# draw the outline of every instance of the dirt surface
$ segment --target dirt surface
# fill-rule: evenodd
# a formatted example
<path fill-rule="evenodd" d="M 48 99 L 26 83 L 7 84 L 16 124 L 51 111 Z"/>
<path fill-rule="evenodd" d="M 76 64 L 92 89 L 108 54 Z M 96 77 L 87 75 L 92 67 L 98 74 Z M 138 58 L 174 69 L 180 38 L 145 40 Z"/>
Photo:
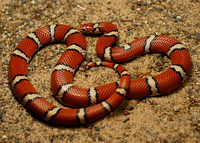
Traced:
<path fill-rule="evenodd" d="M 116 142 L 122 143 L 131 142 L 152 142 L 175 143 L 184 142 L 188 143 L 199 142 L 200 138 L 200 42 L 200 4 L 199 0 L 132 0 L 128 1 L 122 0 L 107 0 L 103 1 L 93 0 L 23 0 L 0 0 L 0 63 L 1 67 L 0 86 L 0 142 L 48 142 L 83 142 L 107 142 L 105 143 Z M 153 34 L 161 34 L 176 38 L 184 44 L 190 53 L 193 64 L 191 74 L 184 83 L 176 90 L 160 97 L 146 98 L 147 99 L 124 100 L 122 104 L 113 112 L 95 122 L 86 125 L 74 127 L 61 127 L 53 126 L 39 119 L 26 110 L 22 104 L 17 101 L 12 92 L 8 77 L 9 68 L 9 61 L 13 50 L 28 33 L 46 25 L 53 24 L 64 24 L 76 27 L 80 24 L 91 22 L 99 22 L 106 21 L 116 24 L 119 29 L 119 39 L 115 46 L 122 46 L 136 39 Z M 29 78 L 36 89 L 40 93 L 50 102 L 56 105 L 61 106 L 52 96 L 50 83 L 51 73 L 55 64 L 66 48 L 65 44 L 52 44 L 38 52 L 29 65 Z M 138 57 L 131 61 L 123 64 L 131 74 L 131 78 L 138 78 L 145 77 L 149 75 L 155 75 L 164 71 L 170 66 L 170 60 L 166 57 L 159 54 L 147 54 Z M 96 68 L 85 72 L 81 71 L 77 72 L 74 80 L 74 84 L 80 87 L 91 87 L 118 80 L 119 76 L 111 69 L 105 68 Z M 99 61 L 95 48 L 96 43 L 99 37 L 94 37 L 86 36 L 88 46 L 87 53 L 87 57 L 92 59 L 92 61 Z"/>

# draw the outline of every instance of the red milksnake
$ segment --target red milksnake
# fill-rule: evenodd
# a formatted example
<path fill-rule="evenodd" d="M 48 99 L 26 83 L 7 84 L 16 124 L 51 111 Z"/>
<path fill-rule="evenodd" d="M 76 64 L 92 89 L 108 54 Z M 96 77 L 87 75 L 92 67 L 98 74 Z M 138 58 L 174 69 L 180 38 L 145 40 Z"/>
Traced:
<path fill-rule="evenodd" d="M 113 110 L 119 105 L 124 98 L 141 98 L 163 94 L 171 91 L 179 87 L 186 78 L 190 71 L 191 65 L 190 55 L 184 46 L 177 40 L 170 37 L 159 35 L 153 35 L 139 39 L 117 49 L 112 49 L 111 47 L 117 38 L 118 34 L 118 31 L 115 25 L 107 22 L 101 22 L 95 24 L 91 23 L 78 26 L 78 29 L 83 33 L 105 33 L 98 41 L 96 46 L 99 57 L 103 60 L 107 60 L 108 62 L 91 63 L 88 68 L 101 65 L 110 67 L 118 71 L 121 76 L 121 80 L 120 83 L 111 83 L 87 89 L 82 89 L 73 85 L 73 81 L 74 73 L 82 62 L 86 54 L 86 41 L 83 35 L 77 30 L 69 26 L 63 25 L 52 25 L 41 28 L 30 34 L 16 47 L 12 54 L 9 67 L 10 69 L 10 80 L 13 92 L 19 101 L 32 112 L 45 120 L 54 124 L 65 125 L 75 125 L 82 124 L 96 120 Z M 57 41 L 61 41 L 66 42 L 67 48 L 57 63 L 53 72 L 51 81 L 53 94 L 64 104 L 73 107 L 81 108 L 79 109 L 70 109 L 57 107 L 47 101 L 38 93 L 30 82 L 27 76 L 28 72 L 27 64 L 38 50 L 45 45 Z M 131 59 L 143 53 L 148 53 L 151 52 L 157 52 L 167 54 L 171 60 L 171 65 L 168 70 L 156 76 L 138 79 L 133 79 L 129 82 L 129 76 L 125 68 L 118 64 L 114 64 L 117 62 L 123 62 Z"/>

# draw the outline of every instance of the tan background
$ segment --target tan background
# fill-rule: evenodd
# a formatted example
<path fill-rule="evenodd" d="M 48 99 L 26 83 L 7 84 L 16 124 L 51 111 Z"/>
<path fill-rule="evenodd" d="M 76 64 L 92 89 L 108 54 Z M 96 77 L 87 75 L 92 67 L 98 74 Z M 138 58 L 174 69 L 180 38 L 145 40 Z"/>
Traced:
<path fill-rule="evenodd" d="M 199 0 L 105 0 L 101 1 L 95 0 L 53 0 L 49 1 L 43 0 L 9 0 L 0 0 L 0 62 L 1 67 L 0 86 L 0 142 L 84 142 L 117 142 L 121 143 L 132 142 L 162 142 L 166 143 L 191 142 L 198 142 L 200 139 L 200 108 L 199 104 L 200 86 L 200 20 L 200 5 Z M 99 22 L 102 21 L 107 21 L 115 23 L 119 29 L 119 38 L 117 46 L 121 46 L 136 39 L 152 34 L 161 34 L 170 36 L 178 39 L 187 47 L 191 55 L 193 65 L 191 74 L 187 81 L 178 89 L 170 93 L 158 98 L 149 98 L 141 100 L 125 100 L 118 109 L 103 118 L 93 123 L 78 127 L 58 127 L 50 125 L 44 122 L 28 112 L 16 99 L 12 93 L 10 87 L 8 80 L 8 68 L 10 57 L 12 51 L 28 33 L 48 24 L 64 24 L 76 27 L 80 24 L 91 22 Z M 37 54 L 33 59 L 29 66 L 29 77 L 35 88 L 49 101 L 61 107 L 51 95 L 50 81 L 52 69 L 66 47 L 64 44 L 55 44 L 48 46 Z M 155 75 L 167 69 L 170 64 L 170 60 L 166 56 L 162 56 L 158 54 L 147 54 L 134 59 L 131 62 L 123 64 L 130 72 L 132 78 L 145 77 L 149 75 Z M 113 70 L 106 68 L 96 68 L 86 72 L 77 72 L 74 83 L 80 87 L 90 87 L 118 80 L 118 76 Z M 88 44 L 87 57 L 95 61 L 99 60 L 96 54 L 95 45 L 99 37 L 88 37 L 86 38 Z"/>

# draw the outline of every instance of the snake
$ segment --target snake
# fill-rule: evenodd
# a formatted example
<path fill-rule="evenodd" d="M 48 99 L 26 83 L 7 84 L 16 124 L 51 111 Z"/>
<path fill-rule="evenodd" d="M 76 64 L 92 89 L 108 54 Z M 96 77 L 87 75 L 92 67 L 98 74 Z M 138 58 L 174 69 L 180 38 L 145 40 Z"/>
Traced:
<path fill-rule="evenodd" d="M 177 88 L 185 81 L 191 70 L 191 61 L 189 53 L 183 44 L 174 38 L 162 35 L 152 35 L 138 39 L 124 46 L 117 48 L 111 48 L 117 39 L 118 35 L 118 29 L 114 24 L 107 22 L 101 22 L 97 23 L 90 23 L 79 25 L 76 29 L 70 26 L 61 24 L 53 25 L 49 25 L 38 29 L 26 36 L 12 52 L 9 67 L 9 77 L 11 85 L 11 88 L 16 98 L 31 112 L 46 121 L 53 124 L 60 125 L 79 125 L 92 122 L 104 116 L 118 107 L 124 98 L 130 99 L 137 98 L 142 98 L 160 95 L 171 91 Z M 31 83 L 28 77 L 28 65 L 37 52 L 43 48 L 44 46 L 56 42 L 63 42 L 68 46 L 56 64 L 53 71 L 51 79 L 51 83 L 53 95 L 63 104 L 69 107 L 57 107 L 48 101 L 39 93 L 37 91 Z M 103 60 L 100 62 L 92 63 L 92 62 L 87 65 L 87 70 L 95 66 L 105 66 L 113 69 L 117 71 L 121 78 L 120 82 L 115 82 L 101 85 L 96 87 L 86 88 L 81 88 L 74 85 L 73 82 L 74 75 L 85 58 L 87 54 L 86 51 L 87 43 L 83 34 L 91 34 L 102 33 L 102 35 L 97 42 L 96 46 L 97 54 Z M 144 78 L 134 79 L 130 79 L 128 72 L 121 64 L 122 63 L 145 53 L 152 53 L 154 52 L 165 54 L 171 59 L 171 65 L 169 69 L 160 74 Z"/>

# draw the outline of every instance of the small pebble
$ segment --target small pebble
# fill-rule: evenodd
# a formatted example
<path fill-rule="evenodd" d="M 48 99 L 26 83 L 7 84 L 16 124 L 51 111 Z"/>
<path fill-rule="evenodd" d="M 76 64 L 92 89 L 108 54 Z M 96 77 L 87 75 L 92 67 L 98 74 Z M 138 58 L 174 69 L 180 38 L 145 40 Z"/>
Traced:
<path fill-rule="evenodd" d="M 147 5 L 149 5 L 153 2 L 151 0 L 147 0 L 146 4 L 147 2 Z"/>
<path fill-rule="evenodd" d="M 200 40 L 200 33 L 197 33 L 197 40 Z"/>
<path fill-rule="evenodd" d="M 196 90 L 196 91 L 199 95 L 200 91 L 200 85 Z"/>
<path fill-rule="evenodd" d="M 85 69 L 85 67 L 81 65 L 79 68 L 80 71 L 84 71 Z"/>
<path fill-rule="evenodd" d="M 128 121 L 129 120 L 131 120 L 127 117 L 123 117 L 123 121 L 124 123 Z"/>
<path fill-rule="evenodd" d="M 4 101 L 2 104 L 2 107 L 6 106 L 6 103 Z"/>
<path fill-rule="evenodd" d="M 2 138 L 3 139 L 5 140 L 6 138 L 7 140 L 7 136 L 5 135 L 3 135 Z"/>
<path fill-rule="evenodd" d="M 91 70 L 92 71 L 94 72 L 99 70 L 98 67 L 92 67 Z"/>
<path fill-rule="evenodd" d="M 100 128 L 97 126 L 94 127 L 96 131 L 100 131 Z"/>
<path fill-rule="evenodd" d="M 73 135 L 71 134 L 67 134 L 68 138 L 69 136 L 68 140 L 71 141 L 73 140 Z"/>
<path fill-rule="evenodd" d="M 131 10 L 134 10 L 135 9 L 135 5 L 132 5 L 131 8 Z"/>
<path fill-rule="evenodd" d="M 153 100 L 149 100 L 150 105 L 154 105 L 155 103 L 155 101 Z"/>
<path fill-rule="evenodd" d="M 134 106 L 133 105 L 129 105 L 129 110 L 133 110 L 134 108 Z"/>
<path fill-rule="evenodd" d="M 10 60 L 6 59 L 5 64 L 8 65 L 9 65 L 9 61 Z"/>
<path fill-rule="evenodd" d="M 36 2 L 34 0 L 30 2 L 32 3 L 30 4 L 35 4 Z"/>
<path fill-rule="evenodd" d="M 124 115 L 129 115 L 131 113 L 126 110 L 124 111 L 123 112 Z"/>
<path fill-rule="evenodd" d="M 132 33 L 133 32 L 127 31 L 127 36 L 130 36 Z"/>
<path fill-rule="evenodd" d="M 99 141 L 105 141 L 100 135 L 98 138 Z"/>
<path fill-rule="evenodd" d="M 124 128 L 126 129 L 131 129 L 131 126 L 127 126 L 127 127 Z"/>
<path fill-rule="evenodd" d="M 148 69 L 152 69 L 154 67 L 151 65 L 147 65 L 148 67 Z"/>
<path fill-rule="evenodd" d="M 19 117 L 23 115 L 22 111 L 21 113 L 20 111 Z"/>
<path fill-rule="evenodd" d="M 21 0 L 22 5 L 23 4 L 26 3 L 27 0 Z"/>
<path fill-rule="evenodd" d="M 152 132 L 148 133 L 150 136 L 155 136 L 155 133 L 150 133 Z"/>
<path fill-rule="evenodd" d="M 98 135 L 94 134 L 91 136 L 95 139 L 98 137 L 96 136 Z"/>
<path fill-rule="evenodd" d="M 179 112 L 180 110 L 180 105 L 177 105 L 173 107 L 173 109 L 175 112 Z"/>
<path fill-rule="evenodd" d="M 3 117 L 3 111 L 0 111 L 0 119 L 4 118 Z"/>
<path fill-rule="evenodd" d="M 131 26 L 128 26 L 127 29 L 129 31 L 133 29 Z"/>
<path fill-rule="evenodd" d="M 17 118 L 15 122 L 15 123 L 19 123 L 19 119 Z"/>
<path fill-rule="evenodd" d="M 88 53 L 87 54 L 87 58 L 90 59 L 92 58 L 92 54 Z"/>
<path fill-rule="evenodd" d="M 6 46 L 4 44 L 0 44 L 0 49 L 2 49 Z"/>
<path fill-rule="evenodd" d="M 189 87 L 188 90 L 188 92 L 191 96 L 193 92 L 192 93 L 192 88 Z"/>

